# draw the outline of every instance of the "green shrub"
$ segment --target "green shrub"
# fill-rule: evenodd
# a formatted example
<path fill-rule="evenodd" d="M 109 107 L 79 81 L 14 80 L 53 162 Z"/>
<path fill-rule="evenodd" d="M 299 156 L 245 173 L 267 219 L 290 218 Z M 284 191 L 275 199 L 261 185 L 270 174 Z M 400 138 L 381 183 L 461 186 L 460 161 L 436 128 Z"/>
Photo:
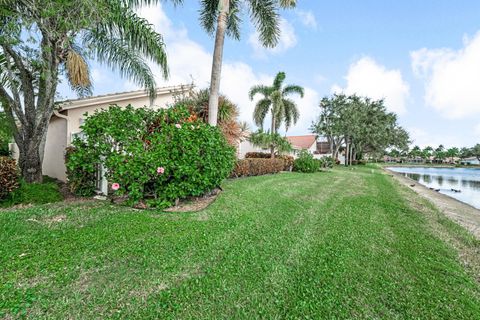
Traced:
<path fill-rule="evenodd" d="M 321 168 L 326 169 L 333 168 L 333 167 L 336 163 L 335 159 L 333 157 L 327 156 L 328 157 L 323 157 L 319 159 Z"/>
<path fill-rule="evenodd" d="M 20 204 L 41 204 L 57 202 L 63 200 L 63 196 L 60 192 L 58 184 L 52 179 L 44 176 L 44 183 L 27 183 L 22 180 L 19 183 L 19 187 L 15 190 L 5 199 L 0 203 L 0 207 L 7 207 Z"/>
<path fill-rule="evenodd" d="M 315 172 L 320 170 L 321 164 L 320 160 L 315 159 L 312 154 L 311 155 L 308 151 L 302 150 L 300 153 L 298 158 L 294 160 L 293 170 L 296 171 L 306 173 L 310 173 Z"/>
<path fill-rule="evenodd" d="M 95 165 L 95 160 L 89 152 L 76 151 L 87 147 L 78 140 L 77 147 L 67 147 L 65 153 L 65 162 L 67 165 L 67 183 L 70 192 L 78 196 L 85 197 L 94 196 L 96 188 Z"/>
<path fill-rule="evenodd" d="M 261 175 L 278 173 L 284 169 L 284 161 L 281 159 L 271 159 L 253 158 L 248 159 L 237 160 L 235 167 L 231 176 L 236 177 L 257 176 Z"/>
<path fill-rule="evenodd" d="M 227 142 L 217 127 L 213 127 L 201 121 L 192 119 L 187 109 L 182 106 L 157 111 L 147 108 L 140 108 L 111 106 L 108 110 L 97 111 L 87 119 L 82 127 L 85 139 L 81 142 L 78 138 L 73 144 L 78 149 L 71 155 L 67 165 L 69 171 L 84 170 L 90 173 L 92 169 L 91 164 L 102 163 L 106 169 L 106 177 L 112 184 L 115 194 L 128 196 L 128 203 L 133 205 L 142 202 L 151 207 L 166 207 L 172 205 L 176 200 L 190 196 L 200 196 L 217 187 L 232 171 L 235 159 L 235 150 Z"/>
<path fill-rule="evenodd" d="M 15 160 L 8 157 L 0 157 L 0 200 L 7 198 L 14 190 L 18 188 L 19 181 L 19 177 L 17 165 Z"/>

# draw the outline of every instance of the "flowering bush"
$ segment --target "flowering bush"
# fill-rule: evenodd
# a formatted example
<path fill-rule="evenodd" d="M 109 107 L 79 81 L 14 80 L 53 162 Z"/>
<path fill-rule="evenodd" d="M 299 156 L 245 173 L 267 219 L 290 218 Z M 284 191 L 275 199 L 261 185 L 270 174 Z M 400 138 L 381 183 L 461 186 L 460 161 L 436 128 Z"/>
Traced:
<path fill-rule="evenodd" d="M 127 195 L 129 204 L 136 204 L 140 202 L 153 207 L 166 207 L 172 205 L 179 198 L 202 195 L 218 186 L 232 172 L 235 156 L 235 150 L 228 145 L 225 139 L 217 128 L 191 117 L 187 109 L 180 106 L 170 109 L 161 109 L 157 111 L 146 108 L 135 109 L 130 106 L 123 108 L 112 106 L 107 110 L 97 111 L 86 120 L 83 126 L 84 141 L 76 140 L 73 144 L 79 148 L 70 158 L 67 165 L 70 170 L 87 165 L 85 161 L 92 163 L 102 163 L 106 170 L 107 179 L 112 183 L 111 188 L 116 195 Z"/>
<path fill-rule="evenodd" d="M 18 171 L 15 160 L 7 157 L 0 156 L 0 200 L 4 199 L 10 195 L 14 190 L 18 188 L 19 184 L 19 178 Z"/>

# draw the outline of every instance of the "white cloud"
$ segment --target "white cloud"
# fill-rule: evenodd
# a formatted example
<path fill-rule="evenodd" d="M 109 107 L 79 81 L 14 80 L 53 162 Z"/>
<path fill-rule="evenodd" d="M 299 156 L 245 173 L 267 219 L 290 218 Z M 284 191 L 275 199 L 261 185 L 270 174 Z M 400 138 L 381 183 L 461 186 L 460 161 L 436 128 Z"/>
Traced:
<path fill-rule="evenodd" d="M 193 78 L 195 85 L 199 88 L 204 88 L 209 86 L 212 58 L 212 53 L 196 42 L 191 40 L 185 28 L 176 28 L 163 11 L 161 5 L 144 8 L 138 13 L 155 26 L 156 30 L 165 37 L 170 71 L 170 79 L 166 81 L 158 77 L 157 82 L 159 86 L 174 84 L 191 83 Z M 255 102 L 249 101 L 248 92 L 253 84 L 271 84 L 274 76 L 256 73 L 248 64 L 238 61 L 223 61 L 221 87 L 220 91 L 238 105 L 240 110 L 240 120 L 248 122 L 253 129 L 254 127 L 252 118 Z M 311 121 L 309 114 L 314 111 L 309 109 L 310 105 L 315 107 L 318 102 L 318 97 L 315 91 L 307 89 L 305 98 L 298 102 L 302 117 L 295 129 L 305 133 Z M 284 35 L 283 46 L 287 46 L 293 40 Z M 152 66 L 154 73 L 160 75 L 158 67 Z M 131 83 L 127 83 L 125 87 L 133 90 Z M 307 99 L 312 102 L 307 104 Z"/>
<path fill-rule="evenodd" d="M 433 131 L 429 130 L 428 132 L 423 128 L 414 127 L 410 127 L 406 129 L 409 133 L 412 141 L 412 146 L 418 145 L 422 148 L 427 146 L 436 147 L 442 144 L 447 148 L 452 147 L 460 147 L 459 142 L 464 140 L 463 137 L 450 132 L 444 132 L 443 130 L 439 130 Z"/>
<path fill-rule="evenodd" d="M 367 96 L 374 99 L 385 99 L 385 104 L 388 110 L 401 114 L 406 113 L 406 103 L 409 96 L 409 85 L 403 79 L 400 70 L 390 70 L 379 64 L 370 57 L 365 57 L 360 59 L 351 65 L 346 78 L 346 87 L 341 87 L 335 84 L 332 88 L 332 92 L 343 92 L 347 94 L 357 94 L 363 96 Z"/>
<path fill-rule="evenodd" d="M 424 48 L 411 53 L 412 66 L 414 73 L 425 81 L 425 101 L 427 105 L 437 110 L 444 116 L 448 118 L 460 118 L 472 115 L 480 114 L 480 31 L 471 39 L 464 39 L 464 48 L 456 51 L 448 48 L 438 49 L 430 49 Z"/>
<path fill-rule="evenodd" d="M 479 138 L 480 138 L 480 123 L 479 123 L 475 126 L 474 131 L 475 135 Z"/>
<path fill-rule="evenodd" d="M 314 13 L 311 11 L 299 10 L 299 9 L 295 11 L 295 12 L 298 17 L 303 25 L 314 30 L 317 30 L 318 26 Z"/>
<path fill-rule="evenodd" d="M 248 41 L 252 47 L 254 51 L 254 56 L 258 58 L 266 58 L 268 54 L 277 54 L 282 53 L 286 51 L 291 48 L 295 47 L 297 43 L 297 39 L 294 27 L 285 19 L 281 18 L 279 26 L 281 34 L 277 45 L 273 48 L 265 48 L 261 43 L 259 39 L 259 33 L 256 31 L 250 34 Z"/>

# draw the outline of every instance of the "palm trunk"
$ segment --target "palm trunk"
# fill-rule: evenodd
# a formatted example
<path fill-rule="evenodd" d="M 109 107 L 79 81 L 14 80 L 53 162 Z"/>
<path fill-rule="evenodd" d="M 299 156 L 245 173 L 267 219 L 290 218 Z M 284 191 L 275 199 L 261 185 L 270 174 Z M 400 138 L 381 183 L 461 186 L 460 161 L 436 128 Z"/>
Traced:
<path fill-rule="evenodd" d="M 219 11 L 215 41 L 215 45 L 214 49 L 212 67 L 210 86 L 209 106 L 208 113 L 208 120 L 210 125 L 217 126 L 219 92 L 220 86 L 223 52 L 224 43 L 230 4 L 230 0 L 220 0 L 218 5 Z"/>
<path fill-rule="evenodd" d="M 272 139 L 273 141 L 273 137 L 275 133 L 275 121 L 274 112 L 272 108 L 271 130 Z M 271 158 L 273 159 L 275 156 L 275 147 L 273 142 L 272 140 L 271 146 Z"/>

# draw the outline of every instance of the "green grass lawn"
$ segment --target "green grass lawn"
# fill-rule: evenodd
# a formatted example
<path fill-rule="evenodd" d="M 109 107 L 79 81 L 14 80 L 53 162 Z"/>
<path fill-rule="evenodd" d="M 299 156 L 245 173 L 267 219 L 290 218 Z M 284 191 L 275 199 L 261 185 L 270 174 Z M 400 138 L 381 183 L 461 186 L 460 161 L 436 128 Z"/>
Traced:
<path fill-rule="evenodd" d="M 99 202 L 61 203 L 0 211 L 0 317 L 25 316 L 33 319 L 54 318 L 90 319 L 95 318 L 179 319 L 290 318 L 407 318 L 480 319 L 480 244 L 459 227 L 442 216 L 430 205 L 377 169 L 365 167 L 353 170 L 337 169 L 330 172 L 311 174 L 284 173 L 276 175 L 232 180 L 225 183 L 223 193 L 208 209 L 195 213 L 165 213 L 130 209 Z"/>

